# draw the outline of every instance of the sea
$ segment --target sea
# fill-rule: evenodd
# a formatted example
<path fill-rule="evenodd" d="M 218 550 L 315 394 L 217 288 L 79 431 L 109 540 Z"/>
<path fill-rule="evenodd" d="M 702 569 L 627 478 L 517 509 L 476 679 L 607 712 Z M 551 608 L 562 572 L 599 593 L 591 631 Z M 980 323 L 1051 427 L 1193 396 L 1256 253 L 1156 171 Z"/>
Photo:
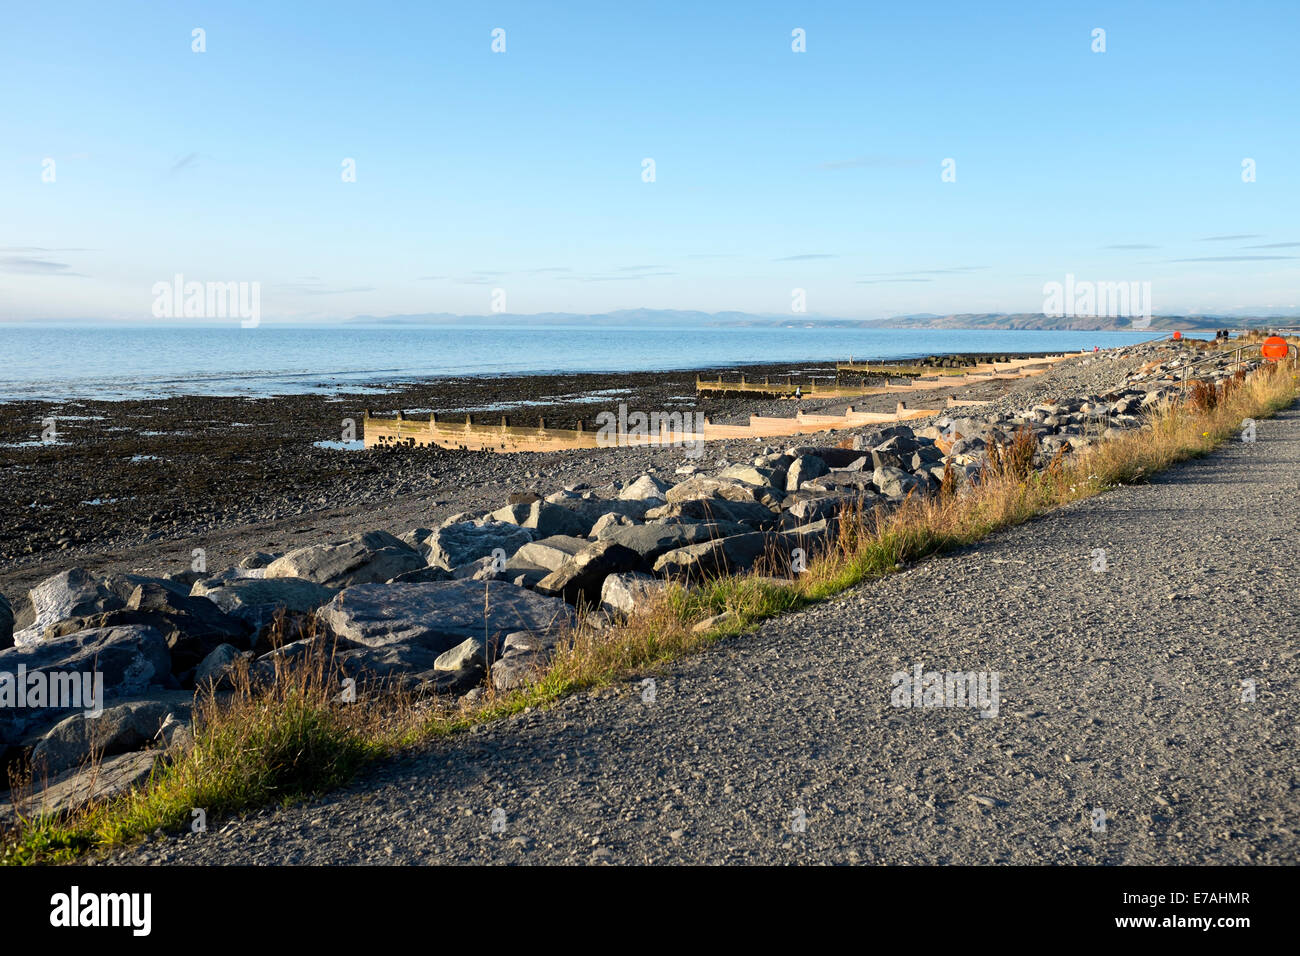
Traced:
<path fill-rule="evenodd" d="M 291 394 L 385 391 L 395 384 L 451 376 L 496 376 L 529 373 L 646 371 L 811 361 L 895 359 L 945 353 L 1061 352 L 1113 347 L 1151 339 L 1160 334 L 1151 330 L 1122 332 L 994 330 L 937 330 L 782 327 L 604 328 L 589 326 L 495 326 L 464 324 L 414 327 L 354 326 L 237 326 L 56 325 L 0 323 L 0 401 L 131 400 L 187 395 L 264 397 Z"/>

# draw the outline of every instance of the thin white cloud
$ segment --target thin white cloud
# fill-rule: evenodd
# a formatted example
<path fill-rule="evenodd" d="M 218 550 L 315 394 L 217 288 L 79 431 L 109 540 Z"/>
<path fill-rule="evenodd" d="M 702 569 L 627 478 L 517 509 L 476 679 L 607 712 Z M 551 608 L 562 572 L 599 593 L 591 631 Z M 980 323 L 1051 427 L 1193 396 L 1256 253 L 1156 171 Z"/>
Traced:
<path fill-rule="evenodd" d="M 81 273 L 70 271 L 71 267 L 66 263 L 24 256 L 5 256 L 0 258 L 0 272 L 19 274 L 65 277 L 88 277 Z"/>

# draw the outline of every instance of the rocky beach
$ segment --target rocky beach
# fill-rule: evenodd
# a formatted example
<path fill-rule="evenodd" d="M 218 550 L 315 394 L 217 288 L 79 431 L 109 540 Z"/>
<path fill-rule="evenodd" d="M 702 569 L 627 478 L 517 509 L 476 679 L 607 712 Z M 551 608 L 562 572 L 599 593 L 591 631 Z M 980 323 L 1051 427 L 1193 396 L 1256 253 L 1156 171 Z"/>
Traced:
<path fill-rule="evenodd" d="M 558 485 L 631 477 L 659 461 L 664 467 L 682 457 L 680 449 L 607 449 L 600 456 L 570 452 L 505 456 L 432 448 L 390 453 L 349 451 L 345 433 L 359 446 L 364 410 L 472 415 L 475 421 L 538 420 L 566 428 L 626 402 L 630 409 L 699 412 L 718 422 L 743 421 L 751 414 L 791 416 L 796 402 L 696 398 L 694 370 L 643 373 L 488 376 L 391 383 L 381 389 L 348 392 L 343 384 L 316 394 L 257 398 L 186 396 L 130 401 L 0 402 L 0 476 L 7 490 L 0 504 L 0 593 L 19 593 L 53 571 L 75 563 L 115 570 L 167 573 L 190 567 L 192 548 L 203 547 L 213 565 L 255 550 L 282 550 L 293 543 L 374 526 L 395 529 L 489 506 L 506 495 L 540 486 L 544 475 Z M 834 378 L 835 363 L 813 362 L 721 370 L 724 376 Z M 1007 382 L 996 381 L 935 394 L 938 402 L 954 392 L 965 399 L 994 399 L 1006 392 Z M 863 410 L 892 411 L 894 398 L 874 397 L 851 402 Z M 797 406 L 807 412 L 841 411 L 847 403 L 804 401 Z M 731 442 L 709 443 L 712 457 L 729 455 Z M 53 424 L 53 438 L 45 441 L 47 423 Z"/>

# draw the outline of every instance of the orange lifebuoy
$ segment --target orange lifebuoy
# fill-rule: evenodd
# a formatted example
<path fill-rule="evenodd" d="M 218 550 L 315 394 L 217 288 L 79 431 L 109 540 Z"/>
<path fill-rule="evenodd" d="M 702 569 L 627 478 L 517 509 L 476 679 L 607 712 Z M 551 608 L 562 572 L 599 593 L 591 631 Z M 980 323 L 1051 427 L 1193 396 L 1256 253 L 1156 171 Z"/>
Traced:
<path fill-rule="evenodd" d="M 1266 338 L 1261 348 L 1262 356 L 1270 361 L 1277 361 L 1283 358 L 1288 354 L 1289 348 L 1288 344 L 1285 339 L 1279 336 L 1271 336 Z"/>

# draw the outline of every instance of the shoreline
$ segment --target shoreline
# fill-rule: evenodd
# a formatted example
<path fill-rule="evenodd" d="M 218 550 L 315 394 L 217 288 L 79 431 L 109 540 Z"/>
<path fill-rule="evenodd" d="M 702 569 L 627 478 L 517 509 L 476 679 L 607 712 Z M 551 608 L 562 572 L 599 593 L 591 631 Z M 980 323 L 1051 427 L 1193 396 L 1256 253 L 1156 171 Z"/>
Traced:
<path fill-rule="evenodd" d="M 836 362 L 850 359 L 881 363 L 902 364 L 934 356 L 1021 358 L 1039 358 L 1063 353 L 1058 350 L 1002 350 L 935 353 L 919 350 L 883 357 L 845 354 L 836 358 L 811 358 L 775 362 L 766 360 L 709 362 L 662 366 L 654 369 L 601 368 L 573 370 L 522 369 L 493 371 L 463 371 L 406 376 L 395 370 L 388 378 L 330 382 L 328 374 L 310 371 L 248 372 L 225 372 L 221 376 L 229 382 L 264 377 L 272 379 L 313 379 L 308 391 L 190 392 L 165 392 L 117 397 L 106 397 L 94 394 L 113 390 L 117 386 L 107 379 L 73 384 L 69 387 L 89 387 L 89 392 L 61 397 L 21 395 L 7 397 L 0 391 L 0 412 L 8 405 L 71 405 L 177 401 L 191 399 L 217 399 L 259 401 L 317 397 L 326 400 L 355 395 L 370 395 L 375 402 L 410 389 L 432 388 L 442 384 L 465 381 L 523 379 L 574 376 L 601 376 L 676 375 L 710 373 L 726 370 L 829 368 L 833 371 Z M 1111 348 L 1121 348 L 1143 343 L 1119 343 Z M 370 371 L 338 374 L 372 375 Z M 17 384 L 0 382 L 0 388 Z"/>
<path fill-rule="evenodd" d="M 652 372 L 466 376 L 393 383 L 394 390 L 264 398 L 189 396 L 145 400 L 0 403 L 0 443 L 8 444 L 0 472 L 9 492 L 0 508 L 0 593 L 24 603 L 27 589 L 46 576 L 75 564 L 92 570 L 173 573 L 190 567 L 192 550 L 201 547 L 213 567 L 255 550 L 277 551 L 370 528 L 406 530 L 458 512 L 494 508 L 509 494 L 581 482 L 598 484 L 659 468 L 669 475 L 681 461 L 681 449 L 648 447 L 500 455 L 435 448 L 360 452 L 313 447 L 315 442 L 341 439 L 344 419 L 353 419 L 359 440 L 364 409 L 431 409 L 454 415 L 466 408 L 512 404 L 505 414 L 569 428 L 625 401 L 630 408 L 703 412 L 717 422 L 744 420 L 751 414 L 794 416 L 795 401 L 696 397 L 693 377 L 701 368 Z M 980 383 L 934 391 L 934 403 L 944 403 L 950 394 L 987 401 L 1047 385 L 1058 375 L 1055 369 L 1039 379 Z M 758 365 L 738 363 L 728 367 L 750 374 L 834 374 L 834 362 L 810 361 Z M 752 452 L 754 439 L 708 442 L 705 461 Z M 59 444 L 12 447 L 39 434 L 41 419 L 55 417 Z M 803 401 L 797 406 L 806 412 L 839 412 L 849 401 Z M 897 395 L 851 400 L 865 410 L 892 410 Z M 477 419 L 499 420 L 502 411 L 472 412 Z M 791 441 L 772 438 L 758 444 L 783 446 Z"/>

